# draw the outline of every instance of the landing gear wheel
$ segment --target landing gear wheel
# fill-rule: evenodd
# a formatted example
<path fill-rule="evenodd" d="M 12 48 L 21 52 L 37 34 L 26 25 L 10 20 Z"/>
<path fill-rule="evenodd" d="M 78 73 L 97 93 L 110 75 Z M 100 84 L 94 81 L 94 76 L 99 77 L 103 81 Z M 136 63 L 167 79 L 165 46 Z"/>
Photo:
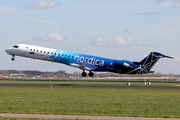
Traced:
<path fill-rule="evenodd" d="M 94 74 L 93 72 L 89 72 L 88 76 L 89 75 L 91 78 L 92 76 L 93 78 Z"/>
<path fill-rule="evenodd" d="M 86 77 L 87 75 L 87 73 L 86 72 L 82 72 L 81 76 L 82 74 L 82 77 Z"/>
<path fill-rule="evenodd" d="M 15 60 L 14 55 L 13 53 L 12 58 L 11 60 L 14 61 Z"/>

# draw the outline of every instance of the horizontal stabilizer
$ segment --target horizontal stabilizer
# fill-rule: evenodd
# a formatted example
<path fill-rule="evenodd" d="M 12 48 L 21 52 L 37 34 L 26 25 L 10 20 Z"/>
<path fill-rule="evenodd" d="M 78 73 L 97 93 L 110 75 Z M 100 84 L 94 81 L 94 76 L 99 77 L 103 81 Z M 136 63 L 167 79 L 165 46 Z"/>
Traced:
<path fill-rule="evenodd" d="M 162 58 L 164 57 L 173 59 L 173 57 L 167 56 L 157 52 L 152 52 L 152 55 L 157 57 Z"/>
<path fill-rule="evenodd" d="M 164 57 L 172 59 L 175 59 L 173 57 L 167 56 L 164 55 Z"/>

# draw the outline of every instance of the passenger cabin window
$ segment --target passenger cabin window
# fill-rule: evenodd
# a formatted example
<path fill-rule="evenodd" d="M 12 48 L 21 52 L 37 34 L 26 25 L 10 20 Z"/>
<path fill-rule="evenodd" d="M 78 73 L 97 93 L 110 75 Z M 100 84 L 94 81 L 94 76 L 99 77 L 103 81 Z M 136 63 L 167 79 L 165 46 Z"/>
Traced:
<path fill-rule="evenodd" d="M 38 50 L 37 51 L 38 53 Z"/>
<path fill-rule="evenodd" d="M 53 53 L 54 52 L 50 53 L 53 54 Z"/>
<path fill-rule="evenodd" d="M 49 54 L 49 53 L 50 52 L 46 53 Z"/>
<path fill-rule="evenodd" d="M 41 51 L 40 51 L 41 53 L 43 52 Z"/>
<path fill-rule="evenodd" d="M 35 51 L 35 50 L 36 49 L 32 50 Z"/>
<path fill-rule="evenodd" d="M 71 55 L 67 56 L 70 57 L 70 56 Z"/>
<path fill-rule="evenodd" d="M 32 49 L 29 50 L 32 51 Z"/>
<path fill-rule="evenodd" d="M 56 55 L 56 54 L 57 53 L 53 54 Z"/>
<path fill-rule="evenodd" d="M 64 54 L 60 55 L 63 56 L 63 55 Z"/>
<path fill-rule="evenodd" d="M 46 53 L 46 51 L 43 52 Z"/>
<path fill-rule="evenodd" d="M 13 48 L 18 48 L 18 46 L 16 45 L 14 45 Z"/>
<path fill-rule="evenodd" d="M 73 59 L 73 56 L 72 57 Z"/>
<path fill-rule="evenodd" d="M 60 54 L 57 55 L 60 56 Z"/>

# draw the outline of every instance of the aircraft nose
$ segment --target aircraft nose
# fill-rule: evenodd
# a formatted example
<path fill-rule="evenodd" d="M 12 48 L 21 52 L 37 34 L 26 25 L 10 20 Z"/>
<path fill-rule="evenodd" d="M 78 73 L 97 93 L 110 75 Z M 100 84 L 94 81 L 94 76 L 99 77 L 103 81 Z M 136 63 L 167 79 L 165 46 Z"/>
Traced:
<path fill-rule="evenodd" d="M 5 50 L 8 54 L 9 53 L 11 52 L 11 48 L 10 50 L 9 48 Z"/>

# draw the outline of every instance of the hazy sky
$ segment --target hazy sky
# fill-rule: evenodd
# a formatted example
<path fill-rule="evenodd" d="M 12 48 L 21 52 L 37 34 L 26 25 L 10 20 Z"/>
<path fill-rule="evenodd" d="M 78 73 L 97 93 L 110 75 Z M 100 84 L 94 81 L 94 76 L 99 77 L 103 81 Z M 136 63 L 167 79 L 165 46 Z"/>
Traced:
<path fill-rule="evenodd" d="M 180 74 L 180 0 L 2 0 L 0 3 L 0 39 L 1 43 L 0 50 L 0 69 L 3 70 L 11 69 L 24 70 L 31 70 L 52 71 L 65 70 L 68 72 L 82 71 L 79 69 L 56 63 L 30 59 L 28 58 L 17 57 L 13 63 L 11 60 L 11 56 L 7 55 L 4 50 L 9 47 L 19 43 L 23 43 L 51 48 L 61 49 L 62 50 L 87 54 L 117 59 L 124 59 L 132 61 L 140 61 L 153 50 L 176 58 L 173 60 L 164 58 L 159 61 L 153 69 L 158 73 L 169 73 Z"/>

